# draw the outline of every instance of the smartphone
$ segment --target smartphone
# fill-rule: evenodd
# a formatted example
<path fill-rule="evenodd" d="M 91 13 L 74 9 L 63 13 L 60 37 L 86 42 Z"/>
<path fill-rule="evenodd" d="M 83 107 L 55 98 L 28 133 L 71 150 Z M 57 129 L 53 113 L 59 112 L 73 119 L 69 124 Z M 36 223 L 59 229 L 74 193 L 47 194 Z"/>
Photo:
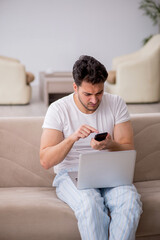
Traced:
<path fill-rule="evenodd" d="M 105 133 L 100 133 L 95 135 L 94 139 L 97 141 L 101 141 L 105 140 L 105 139 L 108 134 L 108 132 L 103 132 Z"/>

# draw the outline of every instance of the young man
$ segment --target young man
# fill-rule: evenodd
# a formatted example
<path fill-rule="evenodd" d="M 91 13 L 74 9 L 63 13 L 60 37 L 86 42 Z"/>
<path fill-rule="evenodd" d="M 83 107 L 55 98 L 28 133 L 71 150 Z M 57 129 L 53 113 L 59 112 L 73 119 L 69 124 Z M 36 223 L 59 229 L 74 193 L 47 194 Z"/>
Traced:
<path fill-rule="evenodd" d="M 77 189 L 68 175 L 68 171 L 74 171 L 78 169 L 78 164 L 79 154 L 85 152 L 105 149 L 109 151 L 116 151 L 134 149 L 132 126 L 130 120 L 126 105 L 120 97 L 106 93 L 104 93 L 104 83 L 107 78 L 108 74 L 104 66 L 98 61 L 92 57 L 88 56 L 81 56 L 76 62 L 73 67 L 73 72 L 74 84 L 73 82 L 74 93 L 51 104 L 48 110 L 44 121 L 43 128 L 44 128 L 41 140 L 40 155 L 40 159 L 42 166 L 46 169 L 53 167 L 56 174 L 53 184 L 56 188 L 57 195 L 60 199 L 68 204 L 73 210 L 78 221 L 78 226 L 82 240 L 103 240 L 107 239 L 114 240 L 134 240 L 137 227 L 142 209 L 139 195 L 134 185 L 111 188 L 79 190 Z M 93 133 L 108 132 L 108 136 L 101 142 L 97 141 L 92 137 Z M 109 210 L 110 218 L 108 215 Z"/>

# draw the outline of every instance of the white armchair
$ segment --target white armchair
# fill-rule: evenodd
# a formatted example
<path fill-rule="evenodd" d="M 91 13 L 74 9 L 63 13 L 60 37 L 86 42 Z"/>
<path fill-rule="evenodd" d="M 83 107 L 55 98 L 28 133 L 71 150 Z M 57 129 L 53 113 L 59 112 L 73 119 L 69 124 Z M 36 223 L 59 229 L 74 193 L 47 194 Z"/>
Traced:
<path fill-rule="evenodd" d="M 106 91 L 110 93 L 119 95 L 128 103 L 143 103 L 156 102 L 160 101 L 160 34 L 159 34 L 152 37 L 150 41 L 138 51 L 134 53 L 115 58 L 112 62 L 112 67 L 113 71 L 111 73 L 113 79 L 113 73 L 115 73 L 115 83 L 110 81 L 106 83 Z M 110 78 L 110 72 L 109 74 L 109 80 Z"/>
<path fill-rule="evenodd" d="M 31 89 L 30 82 L 34 80 L 34 78 L 33 74 L 25 72 L 25 66 L 23 65 L 16 59 L 0 56 L 0 104 L 8 105 L 9 104 L 27 104 L 30 102 L 31 96 Z"/>

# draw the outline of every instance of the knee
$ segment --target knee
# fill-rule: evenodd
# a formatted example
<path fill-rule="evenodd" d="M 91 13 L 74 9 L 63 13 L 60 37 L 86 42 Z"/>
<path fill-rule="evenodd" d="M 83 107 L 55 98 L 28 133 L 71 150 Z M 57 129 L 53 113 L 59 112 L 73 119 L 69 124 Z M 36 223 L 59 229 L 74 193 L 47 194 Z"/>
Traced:
<path fill-rule="evenodd" d="M 137 191 L 133 194 L 133 209 L 136 211 L 137 215 L 141 215 L 142 211 L 142 207 L 141 196 Z"/>
<path fill-rule="evenodd" d="M 140 201 L 141 196 L 138 193 L 134 185 L 130 186 L 121 186 L 113 189 L 112 193 L 111 194 L 111 198 L 109 200 L 110 204 L 114 206 L 115 203 L 116 207 L 122 208 L 124 207 L 126 208 L 127 206 L 130 207 L 137 209 L 141 212 L 142 206 L 141 199 Z"/>
<path fill-rule="evenodd" d="M 124 188 L 124 191 L 122 195 L 122 199 L 123 199 L 121 203 L 122 204 L 127 207 L 128 205 L 128 209 L 129 209 L 138 214 L 139 216 L 142 212 L 142 208 L 141 195 L 139 194 L 134 186 L 128 188 L 125 190 Z"/>
<path fill-rule="evenodd" d="M 78 208 L 86 212 L 91 212 L 89 213 L 96 211 L 96 210 L 100 210 L 102 209 L 103 211 L 104 205 L 103 201 L 99 200 L 101 199 L 98 200 L 90 196 L 90 197 L 85 196 L 85 198 L 82 198 L 78 204 L 79 206 Z"/>
<path fill-rule="evenodd" d="M 125 210 L 123 211 L 126 212 L 127 216 L 129 217 L 131 222 L 135 224 L 136 228 L 137 227 L 140 217 L 142 213 L 142 206 L 141 197 L 136 190 L 132 190 L 127 193 L 129 194 L 126 194 L 126 198 L 124 206 Z"/>

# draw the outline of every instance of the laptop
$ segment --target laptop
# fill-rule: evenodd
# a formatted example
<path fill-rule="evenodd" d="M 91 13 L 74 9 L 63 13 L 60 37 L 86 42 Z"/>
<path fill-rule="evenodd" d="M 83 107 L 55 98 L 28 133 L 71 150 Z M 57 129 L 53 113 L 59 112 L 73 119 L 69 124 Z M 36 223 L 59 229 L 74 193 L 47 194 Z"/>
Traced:
<path fill-rule="evenodd" d="M 129 185 L 133 183 L 134 171 L 135 167 L 136 155 L 136 151 L 134 150 L 120 151 L 110 152 L 103 150 L 99 152 L 80 154 L 79 159 L 79 165 L 78 172 L 68 172 L 71 179 L 78 189 L 97 188 L 106 188 L 119 186 L 124 185 Z"/>

